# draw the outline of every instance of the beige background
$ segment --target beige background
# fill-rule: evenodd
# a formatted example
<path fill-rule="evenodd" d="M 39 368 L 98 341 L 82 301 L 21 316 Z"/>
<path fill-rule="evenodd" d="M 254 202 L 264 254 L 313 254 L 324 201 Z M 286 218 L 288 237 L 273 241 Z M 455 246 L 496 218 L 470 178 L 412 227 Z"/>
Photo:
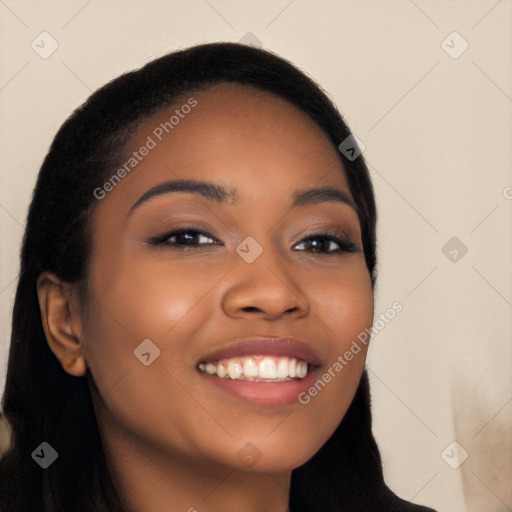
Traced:
<path fill-rule="evenodd" d="M 124 2 L 99 0 L 59 2 L 6 0 L 0 3 L 1 58 L 0 63 L 0 264 L 0 391 L 3 387 L 10 332 L 10 317 L 18 270 L 18 253 L 28 205 L 38 169 L 58 126 L 91 92 L 115 76 L 174 49 L 201 42 L 250 38 L 292 60 L 312 75 L 333 97 L 356 135 L 363 141 L 375 186 L 379 211 L 379 274 L 376 301 L 377 316 L 398 300 L 405 308 L 373 340 L 368 361 L 373 395 L 374 429 L 382 453 L 388 484 L 402 497 L 437 508 L 441 512 L 494 512 L 512 510 L 512 405 L 511 282 L 512 134 L 511 1 L 434 1 L 430 0 L 344 1 L 239 1 L 213 0 Z M 54 54 L 43 60 L 30 46 L 46 30 L 60 45 Z M 441 249 L 454 236 L 469 249 L 463 257 L 453 248 Z M 449 444 L 455 441 L 470 455 L 456 470 L 449 466 L 460 462 L 461 448 Z"/>

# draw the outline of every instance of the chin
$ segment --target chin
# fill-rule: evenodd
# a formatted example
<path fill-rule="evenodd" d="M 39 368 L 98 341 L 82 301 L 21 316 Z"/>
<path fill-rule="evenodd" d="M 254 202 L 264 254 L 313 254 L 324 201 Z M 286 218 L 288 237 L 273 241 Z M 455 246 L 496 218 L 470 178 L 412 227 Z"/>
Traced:
<path fill-rule="evenodd" d="M 252 443 L 248 441 L 235 455 L 235 459 L 231 459 L 228 465 L 240 471 L 256 473 L 277 473 L 291 471 L 303 465 L 314 456 L 317 450 L 302 450 L 298 451 L 292 448 L 276 450 L 269 448 L 260 450 Z"/>

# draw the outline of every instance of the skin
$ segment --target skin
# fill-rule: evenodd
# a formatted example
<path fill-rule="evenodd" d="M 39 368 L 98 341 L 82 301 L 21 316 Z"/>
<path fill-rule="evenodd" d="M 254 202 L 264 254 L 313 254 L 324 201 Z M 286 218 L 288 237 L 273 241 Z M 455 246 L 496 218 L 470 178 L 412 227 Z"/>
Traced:
<path fill-rule="evenodd" d="M 269 334 L 297 337 L 313 346 L 323 361 L 320 377 L 373 321 L 373 297 L 369 273 L 365 263 L 357 214 L 351 206 L 333 201 L 290 209 L 293 191 L 329 185 L 351 194 L 336 150 L 320 129 L 303 113 L 280 98 L 245 86 L 225 84 L 192 95 L 139 126 L 130 147 L 135 150 L 142 146 L 154 129 L 192 96 L 199 103 L 98 205 L 93 218 L 93 251 L 88 277 L 87 299 L 81 300 L 74 286 L 47 272 L 39 276 L 38 291 L 44 327 L 49 346 L 70 375 L 88 376 L 100 430 L 110 467 L 131 511 L 249 511 L 286 512 L 288 505 L 291 471 L 309 460 L 335 431 L 354 395 L 366 360 L 365 346 L 308 405 L 297 403 L 281 407 L 257 406 L 232 396 L 207 383 L 195 368 L 201 357 L 241 337 Z M 128 214 L 131 206 L 148 190 L 161 182 L 178 179 L 209 180 L 237 190 L 238 200 L 222 204 L 191 193 L 169 193 L 154 197 Z M 148 239 L 191 224 L 199 225 L 223 243 L 214 246 L 208 237 L 193 248 L 149 245 Z M 327 254 L 328 239 L 317 254 L 305 243 L 314 228 L 333 228 L 339 226 L 359 251 Z M 250 265 L 236 253 L 236 247 L 249 235 L 263 247 L 263 253 Z M 132 353 L 143 339 L 150 339 L 160 349 L 160 356 L 146 367 Z M 250 469 L 236 454 L 250 441 L 262 456 Z"/>

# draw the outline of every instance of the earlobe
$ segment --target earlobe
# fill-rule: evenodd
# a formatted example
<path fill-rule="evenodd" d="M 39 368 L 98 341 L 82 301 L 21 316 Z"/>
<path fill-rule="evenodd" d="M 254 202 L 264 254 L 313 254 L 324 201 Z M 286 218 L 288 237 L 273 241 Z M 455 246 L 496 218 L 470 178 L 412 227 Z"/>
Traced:
<path fill-rule="evenodd" d="M 64 358 L 65 359 L 60 361 L 65 371 L 72 375 L 77 376 L 81 376 L 85 375 L 87 367 L 83 355 L 74 353 L 76 354 L 70 354 Z"/>
<path fill-rule="evenodd" d="M 73 284 L 64 281 L 51 272 L 44 272 L 38 276 L 36 285 L 41 314 L 41 319 L 47 342 L 50 348 L 60 362 L 64 370 L 68 373 L 75 376 L 83 376 L 86 372 L 86 363 L 82 353 L 81 324 L 80 309 L 76 304 L 76 298 L 74 294 Z"/>

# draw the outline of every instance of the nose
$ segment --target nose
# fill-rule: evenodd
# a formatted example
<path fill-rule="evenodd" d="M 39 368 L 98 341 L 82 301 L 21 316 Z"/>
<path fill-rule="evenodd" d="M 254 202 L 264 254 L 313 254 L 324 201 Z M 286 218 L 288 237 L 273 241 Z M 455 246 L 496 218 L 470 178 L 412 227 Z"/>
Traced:
<path fill-rule="evenodd" d="M 258 317 L 268 320 L 276 320 L 283 316 L 301 318 L 307 315 L 310 308 L 308 299 L 297 283 L 297 278 L 292 275 L 289 269 L 285 270 L 284 265 L 278 263 L 276 258 L 271 258 L 269 251 L 265 251 L 255 262 L 249 264 L 240 259 L 237 263 L 237 267 L 226 276 L 228 283 L 227 290 L 223 297 L 222 304 L 225 313 L 234 318 L 253 318 Z"/>

